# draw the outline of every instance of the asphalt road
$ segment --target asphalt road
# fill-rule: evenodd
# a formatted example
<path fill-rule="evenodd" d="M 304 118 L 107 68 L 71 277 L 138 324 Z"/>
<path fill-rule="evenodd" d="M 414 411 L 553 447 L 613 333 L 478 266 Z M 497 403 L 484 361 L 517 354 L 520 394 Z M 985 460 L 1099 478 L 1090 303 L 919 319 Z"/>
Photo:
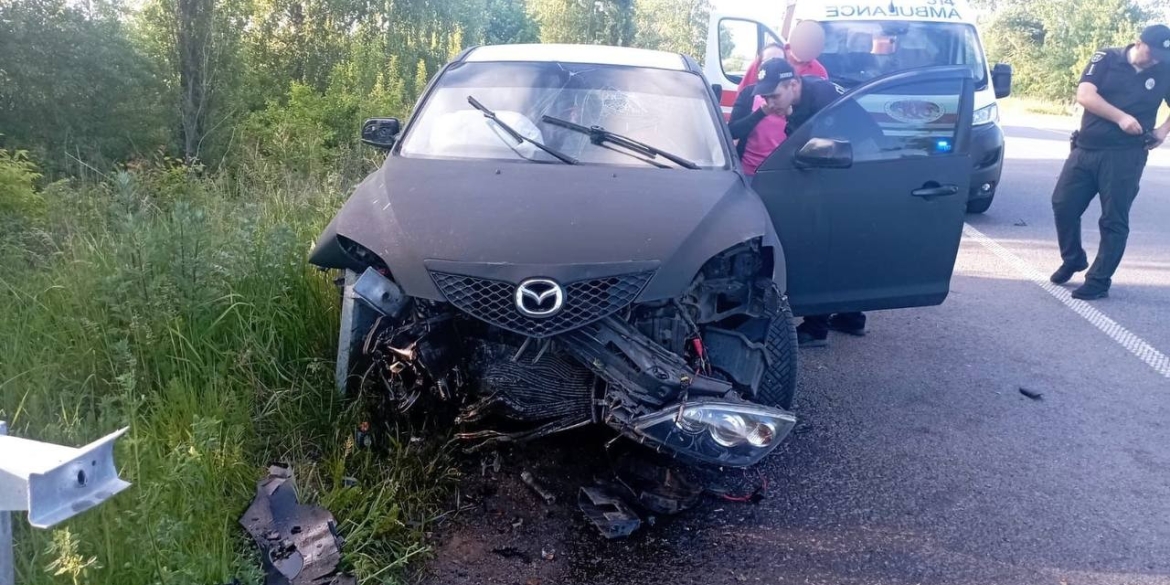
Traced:
<path fill-rule="evenodd" d="M 873 314 L 868 338 L 833 337 L 830 349 L 803 350 L 797 411 L 802 426 L 766 464 L 769 496 L 757 505 L 711 501 L 616 544 L 603 541 L 566 505 L 547 510 L 524 489 L 494 492 L 493 515 L 465 524 L 444 535 L 427 581 L 434 583 L 613 584 L 668 583 L 1074 585 L 1170 584 L 1170 359 L 1170 187 L 1170 148 L 1153 154 L 1133 213 L 1129 248 L 1109 299 L 1088 304 L 1069 300 L 1066 288 L 1042 286 L 1041 282 L 1059 263 L 1048 197 L 1068 147 L 1061 121 L 1007 120 L 1008 158 L 1002 187 L 989 213 L 970 217 L 948 300 L 940 307 Z M 573 458 L 573 442 L 548 447 L 546 475 Z M 1086 246 L 1096 252 L 1096 207 L 1085 216 Z M 1044 394 L 1040 401 L 1021 396 L 1020 387 Z M 524 553 L 518 556 L 490 552 L 502 546 Z M 556 549 L 553 560 L 542 560 L 541 549 Z"/>

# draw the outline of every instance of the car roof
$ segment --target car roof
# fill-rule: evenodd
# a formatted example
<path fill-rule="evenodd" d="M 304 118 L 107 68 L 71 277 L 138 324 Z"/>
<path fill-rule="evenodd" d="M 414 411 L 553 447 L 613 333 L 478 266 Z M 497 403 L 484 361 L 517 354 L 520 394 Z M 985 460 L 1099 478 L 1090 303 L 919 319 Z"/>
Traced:
<path fill-rule="evenodd" d="M 544 44 L 513 44 L 509 45 L 493 45 L 474 48 L 465 56 L 464 61 L 471 62 L 559 62 L 639 67 L 685 71 L 689 69 L 686 59 L 678 53 L 602 45 Z"/>

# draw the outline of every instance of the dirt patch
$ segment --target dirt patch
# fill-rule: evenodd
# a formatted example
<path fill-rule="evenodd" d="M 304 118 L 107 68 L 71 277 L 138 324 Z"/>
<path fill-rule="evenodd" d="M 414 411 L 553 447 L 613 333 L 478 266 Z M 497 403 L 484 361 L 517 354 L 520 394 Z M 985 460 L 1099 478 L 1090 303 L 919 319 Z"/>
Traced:
<path fill-rule="evenodd" d="M 421 571 L 415 582 L 425 585 L 502 584 L 531 585 L 578 583 L 649 582 L 655 580 L 649 567 L 693 566 L 697 559 L 685 551 L 697 548 L 701 525 L 714 530 L 741 516 L 758 508 L 754 504 L 731 502 L 706 494 L 694 508 L 676 516 L 644 515 L 644 526 L 627 540 L 605 540 L 576 507 L 579 488 L 612 476 L 613 465 L 620 453 L 606 453 L 605 444 L 613 436 L 602 429 L 588 429 L 499 452 L 498 471 L 495 453 L 464 457 L 460 464 L 464 477 L 456 503 L 464 510 L 434 536 L 435 556 Z M 750 491 L 749 481 L 757 477 L 735 470 L 722 475 L 731 480 L 714 488 Z M 557 501 L 550 504 L 520 478 L 528 470 Z"/>

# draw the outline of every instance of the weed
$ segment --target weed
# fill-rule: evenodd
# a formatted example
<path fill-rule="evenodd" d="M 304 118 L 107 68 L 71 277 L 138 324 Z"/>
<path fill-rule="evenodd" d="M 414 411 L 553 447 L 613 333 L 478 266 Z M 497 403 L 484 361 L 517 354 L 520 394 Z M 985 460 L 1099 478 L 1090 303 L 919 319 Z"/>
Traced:
<path fill-rule="evenodd" d="M 307 248 L 344 196 L 337 177 L 284 176 L 264 173 L 206 175 L 171 165 L 159 164 L 109 175 L 103 181 L 58 183 L 46 188 L 44 221 L 0 234 L 0 414 L 15 435 L 80 446 L 125 425 L 132 430 L 118 443 L 116 459 L 133 488 L 49 534 L 17 526 L 19 583 L 199 584 L 260 581 L 259 565 L 237 522 L 268 462 L 278 461 L 293 465 L 303 500 L 325 504 L 336 516 L 346 540 L 345 561 L 366 582 L 395 582 L 404 564 L 426 552 L 421 540 L 443 488 L 453 479 L 444 453 L 410 444 L 408 429 L 386 429 L 391 445 L 388 454 L 351 449 L 350 432 L 363 418 L 362 406 L 339 398 L 332 385 L 338 294 L 329 276 L 306 265 Z"/>

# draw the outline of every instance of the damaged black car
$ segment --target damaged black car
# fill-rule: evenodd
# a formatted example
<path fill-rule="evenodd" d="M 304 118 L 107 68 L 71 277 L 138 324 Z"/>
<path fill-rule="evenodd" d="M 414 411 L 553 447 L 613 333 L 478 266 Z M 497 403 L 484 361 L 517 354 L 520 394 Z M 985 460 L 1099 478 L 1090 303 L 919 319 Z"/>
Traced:
<path fill-rule="evenodd" d="M 775 449 L 795 426 L 797 347 L 793 315 L 931 305 L 944 301 L 957 251 L 971 166 L 967 154 L 972 90 L 968 72 L 958 69 L 925 70 L 892 76 L 858 88 L 813 118 L 749 178 L 741 171 L 717 96 L 692 59 L 676 54 L 610 47 L 541 45 L 480 47 L 463 52 L 434 77 L 405 127 L 396 119 L 369 119 L 362 140 L 389 152 L 384 165 L 361 183 L 310 253 L 312 264 L 345 273 L 337 378 L 340 389 L 373 388 L 406 410 L 425 396 L 459 405 L 459 436 L 471 451 L 499 443 L 525 441 L 588 425 L 608 425 L 616 434 L 688 463 L 737 467 L 752 466 Z M 949 115 L 931 120 L 891 120 L 881 103 L 916 95 L 953 95 Z M 860 112 L 875 121 L 854 133 L 845 121 Z"/>

